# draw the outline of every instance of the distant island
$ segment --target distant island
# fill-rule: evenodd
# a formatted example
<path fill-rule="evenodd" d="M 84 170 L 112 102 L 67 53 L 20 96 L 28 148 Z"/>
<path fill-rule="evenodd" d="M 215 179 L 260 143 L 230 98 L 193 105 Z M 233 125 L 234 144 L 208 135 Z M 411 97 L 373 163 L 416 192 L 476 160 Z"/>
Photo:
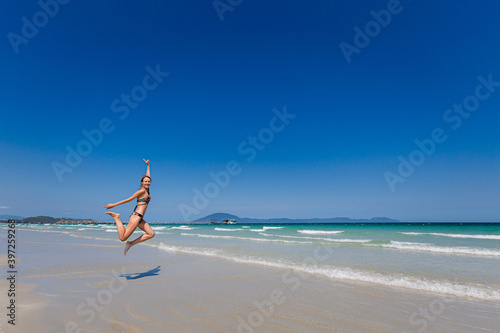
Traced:
<path fill-rule="evenodd" d="M 151 225 L 161 225 L 172 224 L 176 225 L 189 224 L 233 224 L 233 220 L 237 224 L 363 224 L 367 223 L 380 224 L 417 224 L 447 224 L 451 223 L 466 224 L 475 224 L 480 223 L 491 224 L 499 224 L 499 222 L 417 222 L 405 222 L 385 217 L 375 217 L 368 219 L 354 219 L 347 217 L 321 218 L 296 219 L 286 218 L 272 218 L 264 219 L 241 217 L 227 213 L 216 213 L 191 221 L 176 221 L 154 222 L 147 222 Z M 41 216 L 24 218 L 19 216 L 7 215 L 0 215 L 0 223 L 7 223 L 9 219 L 13 219 L 18 223 L 45 224 L 64 224 L 68 225 L 75 224 L 115 224 L 115 221 L 97 221 L 90 219 L 57 218 L 46 216 Z"/>
<path fill-rule="evenodd" d="M 149 223 L 152 224 L 165 224 L 169 223 L 182 224 L 190 223 L 203 224 L 207 224 L 215 222 L 221 223 L 227 220 L 234 220 L 239 224 L 298 224 L 311 223 L 315 224 L 336 223 L 399 223 L 401 221 L 384 217 L 376 217 L 369 219 L 353 219 L 346 217 L 324 218 L 299 219 L 281 218 L 271 218 L 267 219 L 247 218 L 249 217 L 242 218 L 232 214 L 226 213 L 215 213 L 190 222 L 179 222 Z M 2 215 L 0 218 L 1 222 L 7 222 L 8 219 L 14 219 L 20 223 L 51 224 L 92 224 L 113 223 L 115 222 L 97 222 L 91 219 L 56 218 L 47 216 L 41 216 L 24 218 L 16 216 L 10 216 Z"/>
<path fill-rule="evenodd" d="M 194 222 L 207 222 L 214 221 L 235 220 L 239 223 L 244 224 L 292 224 L 296 223 L 300 224 L 309 223 L 316 223 L 320 224 L 329 223 L 400 223 L 399 220 L 392 219 L 385 217 L 376 217 L 369 219 L 353 219 L 346 217 L 322 218 L 299 219 L 281 218 L 258 219 L 254 218 L 241 218 L 235 215 L 224 213 L 215 213 L 193 221 Z"/>
<path fill-rule="evenodd" d="M 57 218 L 46 216 L 42 216 L 23 218 L 15 218 L 11 216 L 4 218 L 4 216 L 0 216 L 0 220 L 2 220 L 2 222 L 6 222 L 10 219 L 14 219 L 19 223 L 24 223 L 47 224 L 97 224 L 99 223 L 91 219 L 81 219 L 61 218 Z"/>

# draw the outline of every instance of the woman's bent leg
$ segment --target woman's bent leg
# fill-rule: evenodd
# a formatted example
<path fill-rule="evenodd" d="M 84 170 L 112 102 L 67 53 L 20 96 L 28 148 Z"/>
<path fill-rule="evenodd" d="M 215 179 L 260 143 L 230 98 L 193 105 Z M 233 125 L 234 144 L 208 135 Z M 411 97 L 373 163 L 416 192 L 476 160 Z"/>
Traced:
<path fill-rule="evenodd" d="M 137 226 L 138 227 L 146 233 L 144 234 L 132 241 L 127 241 L 126 246 L 124 252 L 124 256 L 132 246 L 145 241 L 154 237 L 155 234 L 151 227 L 143 218 Z"/>
<path fill-rule="evenodd" d="M 140 222 L 142 218 L 136 215 L 134 215 L 132 214 L 129 219 L 129 222 L 125 228 L 124 234 L 120 236 L 120 240 L 123 241 L 127 240 L 135 230 Z"/>
<path fill-rule="evenodd" d="M 125 231 L 126 229 L 120 219 L 121 214 L 119 214 L 111 212 L 107 212 L 104 214 L 107 214 L 114 218 L 115 221 L 118 234 L 120 241 L 124 237 Z"/>

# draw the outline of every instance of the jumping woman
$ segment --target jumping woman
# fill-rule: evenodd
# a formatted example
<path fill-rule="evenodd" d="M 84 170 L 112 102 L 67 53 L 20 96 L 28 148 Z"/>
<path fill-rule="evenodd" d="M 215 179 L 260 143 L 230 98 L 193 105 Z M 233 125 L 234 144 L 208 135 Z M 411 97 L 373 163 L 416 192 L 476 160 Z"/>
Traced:
<path fill-rule="evenodd" d="M 120 219 L 120 214 L 109 212 L 104 213 L 113 217 L 115 221 L 119 238 L 122 241 L 126 241 L 135 230 L 138 227 L 146 233 L 132 241 L 127 241 L 124 252 L 124 256 L 132 246 L 152 238 L 155 234 L 151 227 L 143 218 L 150 200 L 151 196 L 149 192 L 149 188 L 151 183 L 150 172 L 150 161 L 143 159 L 147 165 L 147 170 L 146 175 L 141 178 L 141 188 L 129 198 L 110 205 L 102 206 L 107 209 L 129 202 L 136 198 L 137 202 L 134 212 L 130 215 L 129 222 L 126 227 L 123 224 Z"/>

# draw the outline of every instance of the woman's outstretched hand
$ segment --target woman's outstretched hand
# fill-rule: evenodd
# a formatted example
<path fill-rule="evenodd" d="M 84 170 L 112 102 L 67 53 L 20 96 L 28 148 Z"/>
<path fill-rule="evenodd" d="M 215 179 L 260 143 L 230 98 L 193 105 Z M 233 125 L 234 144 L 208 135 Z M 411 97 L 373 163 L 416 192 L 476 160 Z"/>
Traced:
<path fill-rule="evenodd" d="M 145 159 L 143 159 L 148 166 L 150 165 L 150 161 Z"/>
<path fill-rule="evenodd" d="M 112 204 L 108 204 L 105 206 L 103 206 L 104 208 L 109 209 L 114 207 L 114 205 Z"/>

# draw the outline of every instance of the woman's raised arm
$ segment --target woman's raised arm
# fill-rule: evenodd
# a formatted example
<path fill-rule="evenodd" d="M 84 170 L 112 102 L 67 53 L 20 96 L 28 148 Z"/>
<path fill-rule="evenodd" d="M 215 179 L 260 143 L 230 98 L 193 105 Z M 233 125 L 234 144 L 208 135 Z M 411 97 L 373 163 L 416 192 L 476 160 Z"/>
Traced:
<path fill-rule="evenodd" d="M 147 169 L 146 176 L 150 177 L 150 161 L 148 160 L 143 159 L 147 165 Z"/>

